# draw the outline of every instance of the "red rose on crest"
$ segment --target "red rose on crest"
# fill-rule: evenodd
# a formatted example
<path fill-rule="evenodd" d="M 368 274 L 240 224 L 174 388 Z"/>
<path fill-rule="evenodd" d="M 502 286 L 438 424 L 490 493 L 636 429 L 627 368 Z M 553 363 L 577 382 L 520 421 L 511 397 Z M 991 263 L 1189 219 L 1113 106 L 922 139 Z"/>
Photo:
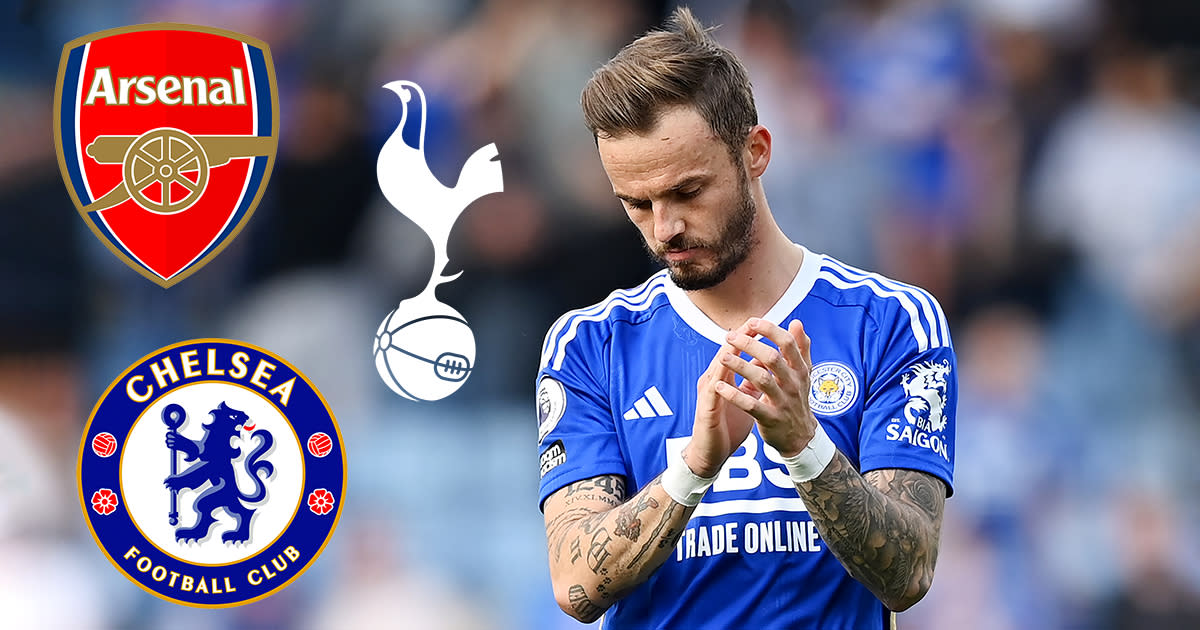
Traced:
<path fill-rule="evenodd" d="M 117 495 L 107 488 L 103 488 L 98 490 L 92 495 L 91 502 L 92 507 L 98 514 L 107 516 L 113 513 L 116 509 L 119 503 Z"/>
<path fill-rule="evenodd" d="M 333 509 L 334 501 L 333 495 L 327 490 L 323 488 L 318 488 L 308 495 L 308 505 L 310 510 L 317 515 L 323 515 L 327 514 Z"/>

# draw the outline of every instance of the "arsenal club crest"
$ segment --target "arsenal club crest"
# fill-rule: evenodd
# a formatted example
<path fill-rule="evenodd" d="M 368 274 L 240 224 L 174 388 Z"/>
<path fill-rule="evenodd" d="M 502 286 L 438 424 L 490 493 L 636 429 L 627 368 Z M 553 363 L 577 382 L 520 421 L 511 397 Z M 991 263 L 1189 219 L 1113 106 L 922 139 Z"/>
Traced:
<path fill-rule="evenodd" d="M 236 341 L 209 339 L 189 341 L 163 348 L 139 360 L 114 381 L 93 410 L 82 440 L 78 464 L 81 506 L 97 542 L 116 568 L 144 589 L 164 599 L 198 607 L 231 607 L 266 597 L 296 579 L 320 555 L 338 520 L 346 486 L 344 450 L 333 415 L 316 388 L 286 361 L 262 349 Z"/>
<path fill-rule="evenodd" d="M 99 32 L 67 43 L 62 52 L 55 95 L 54 137 L 61 170 L 73 202 L 94 233 L 126 264 L 166 288 L 196 271 L 224 248 L 250 218 L 267 184 L 276 152 L 278 132 L 278 98 L 272 59 L 266 43 L 243 35 L 214 28 L 165 23 L 132 26 Z"/>

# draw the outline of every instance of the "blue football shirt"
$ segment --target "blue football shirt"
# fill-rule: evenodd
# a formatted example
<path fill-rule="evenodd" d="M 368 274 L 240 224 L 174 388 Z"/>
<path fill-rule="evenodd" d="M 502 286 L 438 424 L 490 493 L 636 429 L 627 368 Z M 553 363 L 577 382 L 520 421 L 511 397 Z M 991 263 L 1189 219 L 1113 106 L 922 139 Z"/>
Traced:
<path fill-rule="evenodd" d="M 599 304 L 562 315 L 545 337 L 538 380 L 540 502 L 569 483 L 600 475 L 623 475 L 631 495 L 665 471 L 668 452 L 681 450 L 690 438 L 695 410 L 696 383 L 723 342 L 726 331 L 707 318 L 663 270 L 637 288 L 616 291 Z M 691 518 L 673 553 L 651 577 L 608 610 L 603 627 L 614 630 L 722 628 L 852 630 L 890 628 L 891 614 L 868 589 L 853 579 L 825 546 L 777 451 L 763 442 L 756 429 L 730 458 Z M 927 292 L 805 250 L 802 266 L 786 292 L 764 318 L 784 326 L 799 318 L 812 341 L 811 409 L 840 451 L 861 471 L 900 468 L 924 471 L 952 485 L 956 398 L 956 363 L 946 320 L 937 301 Z"/>

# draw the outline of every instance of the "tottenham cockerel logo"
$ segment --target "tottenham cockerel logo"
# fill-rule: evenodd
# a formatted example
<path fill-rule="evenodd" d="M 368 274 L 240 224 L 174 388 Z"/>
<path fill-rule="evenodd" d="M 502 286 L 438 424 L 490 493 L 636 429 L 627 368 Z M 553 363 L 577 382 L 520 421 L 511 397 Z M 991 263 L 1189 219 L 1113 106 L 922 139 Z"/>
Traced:
<path fill-rule="evenodd" d="M 163 348 L 135 363 L 112 383 L 91 414 L 82 442 L 78 462 L 80 499 L 86 517 L 98 543 L 115 567 L 144 589 L 167 600 L 198 607 L 228 607 L 260 599 L 288 585 L 315 560 L 331 536 L 340 513 L 346 482 L 344 451 L 334 417 L 317 389 L 288 362 L 262 349 L 237 341 L 209 339 L 189 341 Z"/>
<path fill-rule="evenodd" d="M 92 231 L 126 264 L 164 288 L 179 282 L 215 257 L 238 233 L 254 211 L 267 184 L 276 151 L 279 124 L 277 92 L 271 55 L 264 42 L 232 32 L 182 24 L 146 24 L 103 31 L 68 42 L 62 51 L 55 97 L 54 134 L 60 169 L 72 200 Z"/>
<path fill-rule="evenodd" d="M 452 394 L 464 383 L 474 368 L 476 347 L 473 333 L 462 315 L 436 298 L 435 289 L 440 285 L 454 280 L 462 273 L 443 275 L 448 262 L 447 250 L 450 232 L 461 213 L 475 200 L 503 189 L 502 173 L 496 145 L 489 144 L 477 150 L 467 159 L 453 188 L 446 187 L 431 173 L 425 158 L 426 103 L 424 91 L 412 81 L 394 81 L 383 86 L 400 96 L 403 112 L 399 126 L 381 149 L 377 162 L 377 176 L 380 188 L 389 203 L 424 230 L 431 240 L 434 248 L 434 263 L 429 281 L 421 294 L 402 302 L 383 319 L 376 333 L 373 352 L 378 373 L 388 387 L 405 398 L 418 401 L 436 401 Z M 404 137 L 406 128 L 412 128 L 415 146 L 411 145 Z"/>

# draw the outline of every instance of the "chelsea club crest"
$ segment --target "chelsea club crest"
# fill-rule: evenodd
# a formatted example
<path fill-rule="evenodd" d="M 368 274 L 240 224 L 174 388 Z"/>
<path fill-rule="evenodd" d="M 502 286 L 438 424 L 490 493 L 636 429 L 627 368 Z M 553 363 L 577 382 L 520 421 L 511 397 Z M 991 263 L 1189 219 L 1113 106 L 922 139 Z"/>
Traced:
<path fill-rule="evenodd" d="M 230 607 L 264 598 L 295 580 L 320 554 L 333 533 L 340 514 L 346 486 L 346 467 L 342 439 L 331 410 L 314 385 L 285 360 L 263 349 L 233 340 L 203 339 L 173 344 L 142 358 L 112 382 L 91 413 L 77 459 L 81 505 L 96 542 L 117 569 L 148 592 L 167 600 L 195 607 Z"/>

